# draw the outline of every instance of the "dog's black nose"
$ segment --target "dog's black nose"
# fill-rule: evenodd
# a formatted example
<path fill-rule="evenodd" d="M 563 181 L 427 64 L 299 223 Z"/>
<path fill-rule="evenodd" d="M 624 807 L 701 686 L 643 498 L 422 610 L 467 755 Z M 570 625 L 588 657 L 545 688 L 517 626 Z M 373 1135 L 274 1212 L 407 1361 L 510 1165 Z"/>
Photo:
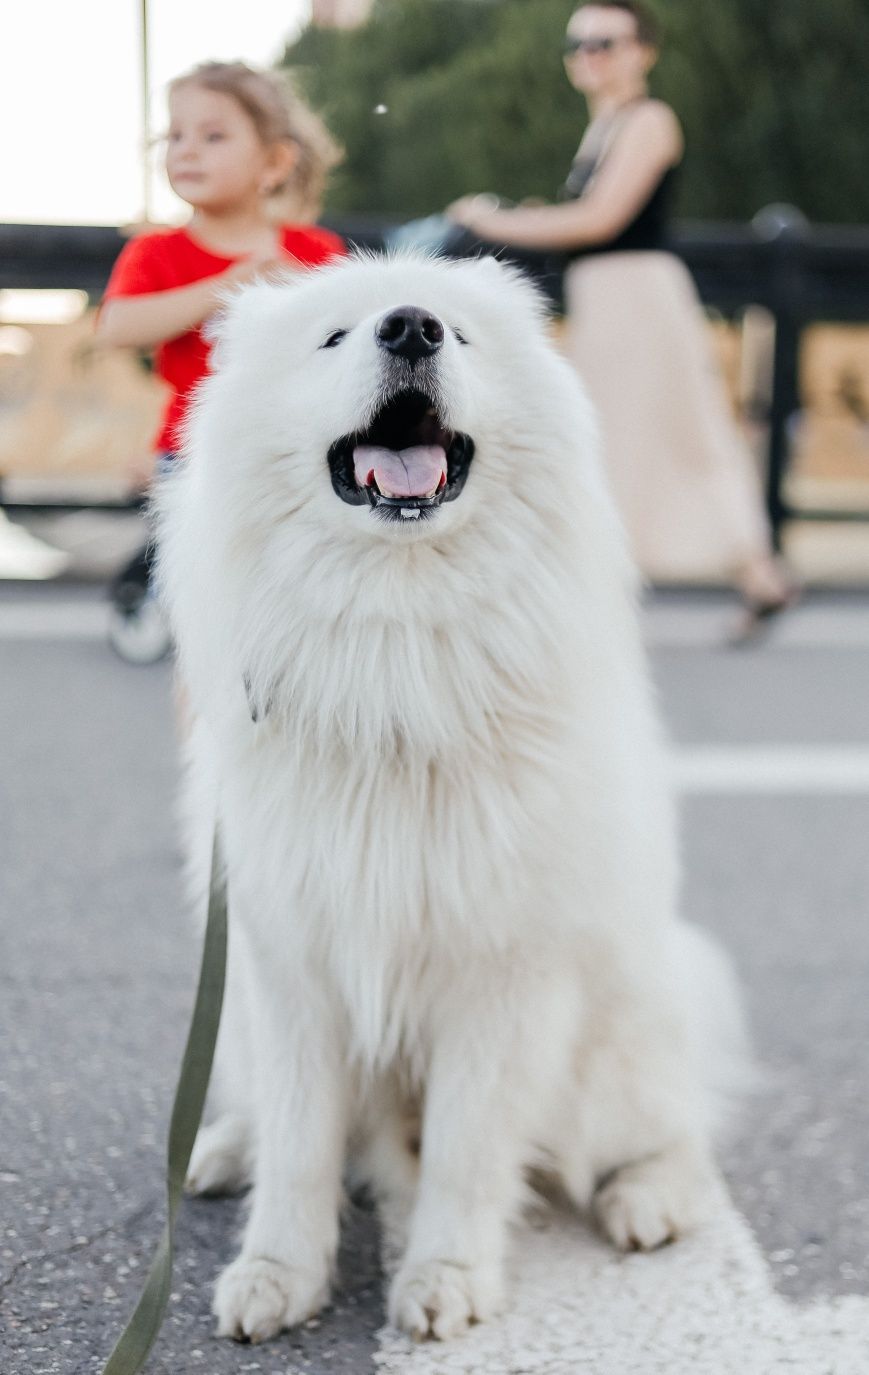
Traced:
<path fill-rule="evenodd" d="M 420 358 L 430 356 L 441 348 L 444 338 L 444 327 L 440 320 L 428 312 L 416 307 L 404 306 L 391 310 L 380 319 L 375 330 L 375 337 L 378 345 L 394 354 L 414 362 Z"/>

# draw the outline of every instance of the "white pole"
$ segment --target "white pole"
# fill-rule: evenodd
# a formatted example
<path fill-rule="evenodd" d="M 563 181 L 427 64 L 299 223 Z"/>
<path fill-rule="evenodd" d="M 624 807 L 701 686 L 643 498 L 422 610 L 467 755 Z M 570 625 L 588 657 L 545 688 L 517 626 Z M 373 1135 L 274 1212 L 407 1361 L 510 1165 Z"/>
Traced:
<path fill-rule="evenodd" d="M 141 26 L 141 41 L 140 45 L 141 75 L 142 157 L 142 220 L 147 223 L 151 217 L 151 168 L 150 79 L 149 28 L 148 0 L 141 0 L 140 6 Z"/>

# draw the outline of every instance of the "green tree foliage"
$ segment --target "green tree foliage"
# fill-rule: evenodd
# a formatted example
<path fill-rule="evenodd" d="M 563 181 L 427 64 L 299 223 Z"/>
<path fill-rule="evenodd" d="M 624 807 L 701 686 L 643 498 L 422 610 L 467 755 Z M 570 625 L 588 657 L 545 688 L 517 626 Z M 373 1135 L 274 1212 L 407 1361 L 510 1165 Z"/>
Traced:
<path fill-rule="evenodd" d="M 565 17 L 572 7 L 561 0 L 379 0 L 367 25 L 348 32 L 308 29 L 286 54 L 286 64 L 346 149 L 346 160 L 333 179 L 329 202 L 332 209 L 385 212 L 409 216 L 435 211 L 463 192 L 490 189 L 513 198 L 531 195 L 552 196 L 566 171 L 585 118 L 583 103 L 565 80 L 560 56 Z"/>
<path fill-rule="evenodd" d="M 328 203 L 333 210 L 380 213 L 403 218 L 435 211 L 467 191 L 494 190 L 512 199 L 556 196 L 586 121 L 585 104 L 565 80 L 560 45 L 572 0 L 377 0 L 368 24 L 350 32 L 308 29 L 286 53 L 285 63 L 346 148 L 346 161 L 335 177 Z M 859 0 L 728 0 L 720 5 L 694 0 L 655 0 L 666 34 L 652 88 L 673 105 L 685 125 L 688 153 L 681 177 L 679 212 L 692 217 L 740 220 L 772 201 L 792 201 L 816 221 L 869 221 L 866 133 L 869 128 L 869 88 L 861 55 L 869 51 L 869 3 Z"/>
<path fill-rule="evenodd" d="M 864 56 L 869 50 L 869 5 L 866 0 L 736 0 L 718 4 L 687 0 L 658 0 L 666 37 L 656 78 L 656 91 L 671 102 L 685 124 L 688 152 L 683 180 L 682 209 L 688 215 L 715 218 L 748 218 L 761 206 L 776 201 L 792 202 L 817 222 L 869 222 L 869 178 L 867 172 L 869 133 L 869 83 Z"/>

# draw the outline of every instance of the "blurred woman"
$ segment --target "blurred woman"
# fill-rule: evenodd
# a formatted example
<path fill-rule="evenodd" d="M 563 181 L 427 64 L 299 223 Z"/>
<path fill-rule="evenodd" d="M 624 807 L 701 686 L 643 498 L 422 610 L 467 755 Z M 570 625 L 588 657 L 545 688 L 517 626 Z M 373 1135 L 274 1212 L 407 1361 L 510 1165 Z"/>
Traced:
<path fill-rule="evenodd" d="M 741 632 L 748 634 L 795 599 L 796 586 L 775 553 L 754 464 L 733 420 L 713 361 L 704 319 L 690 276 L 681 261 L 667 251 L 666 222 L 677 167 L 684 151 L 679 119 L 667 104 L 649 96 L 647 80 L 657 57 L 657 28 L 649 10 L 634 0 L 592 0 L 575 11 L 567 27 L 564 62 L 569 81 L 586 96 L 591 119 L 565 183 L 562 205 L 493 209 L 483 197 L 465 197 L 449 209 L 452 217 L 481 237 L 511 245 L 568 252 L 571 260 L 565 276 L 566 348 L 598 409 L 608 470 L 638 563 L 650 579 L 675 580 L 703 576 L 731 579 L 742 593 L 747 613 Z"/>

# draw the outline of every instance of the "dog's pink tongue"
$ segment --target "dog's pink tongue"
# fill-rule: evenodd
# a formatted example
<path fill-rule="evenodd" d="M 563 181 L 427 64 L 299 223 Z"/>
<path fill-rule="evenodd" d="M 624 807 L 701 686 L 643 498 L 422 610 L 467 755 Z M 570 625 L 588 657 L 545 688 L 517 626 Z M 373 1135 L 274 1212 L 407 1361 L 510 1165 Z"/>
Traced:
<path fill-rule="evenodd" d="M 412 447 L 397 451 L 375 446 L 361 445 L 354 450 L 354 466 L 356 481 L 360 487 L 368 487 L 372 473 L 382 495 L 389 497 L 423 497 L 435 493 L 446 476 L 446 455 L 443 447 L 436 445 Z"/>

